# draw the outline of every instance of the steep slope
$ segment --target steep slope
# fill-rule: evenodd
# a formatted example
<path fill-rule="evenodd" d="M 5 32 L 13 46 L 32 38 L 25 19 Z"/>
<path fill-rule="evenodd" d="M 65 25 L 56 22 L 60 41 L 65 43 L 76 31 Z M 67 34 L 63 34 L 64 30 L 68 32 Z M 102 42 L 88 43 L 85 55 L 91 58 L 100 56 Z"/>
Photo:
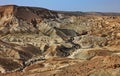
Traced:
<path fill-rule="evenodd" d="M 9 5 L 5 6 L 1 6 L 0 9 L 0 31 L 2 35 L 3 33 L 6 34 L 11 33 L 22 32 L 26 32 L 26 31 L 30 32 L 34 32 L 38 31 L 37 27 L 37 23 L 38 24 L 44 19 L 48 19 L 52 18 L 54 19 L 58 17 L 56 12 L 52 11 L 42 8 L 26 7 L 23 6 L 21 7 L 14 5 Z"/>

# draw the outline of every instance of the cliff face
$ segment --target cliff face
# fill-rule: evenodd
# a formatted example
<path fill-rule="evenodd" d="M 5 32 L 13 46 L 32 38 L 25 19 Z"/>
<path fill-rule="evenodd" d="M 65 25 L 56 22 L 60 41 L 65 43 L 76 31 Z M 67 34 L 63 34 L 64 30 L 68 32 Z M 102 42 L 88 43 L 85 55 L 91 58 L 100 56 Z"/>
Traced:
<path fill-rule="evenodd" d="M 6 34 L 10 33 L 23 32 L 29 31 L 32 32 L 36 32 L 37 29 L 38 31 L 37 27 L 37 23 L 38 24 L 40 23 L 42 19 L 57 18 L 57 13 L 53 11 L 48 10 L 43 8 L 25 7 L 21 7 L 14 5 L 10 5 L 6 6 L 1 6 L 0 9 L 0 25 L 1 27 L 0 31 L 2 35 L 3 33 Z"/>
<path fill-rule="evenodd" d="M 111 13 L 99 13 L 67 12 L 59 12 L 46 9 L 42 8 L 32 7 L 19 6 L 13 5 L 7 5 L 5 6 L 0 6 L 0 73 L 1 71 L 0 76 L 24 76 L 22 75 L 29 76 L 56 76 L 74 76 L 72 75 L 81 76 L 120 76 L 119 71 L 120 59 L 119 61 L 120 55 L 119 57 L 120 49 L 120 18 L 118 12 L 117 14 Z"/>

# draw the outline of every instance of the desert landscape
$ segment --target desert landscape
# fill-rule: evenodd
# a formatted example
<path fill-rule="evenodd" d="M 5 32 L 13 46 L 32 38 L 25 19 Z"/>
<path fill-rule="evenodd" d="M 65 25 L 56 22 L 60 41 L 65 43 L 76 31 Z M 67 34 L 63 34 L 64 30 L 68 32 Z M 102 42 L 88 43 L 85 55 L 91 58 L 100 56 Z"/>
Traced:
<path fill-rule="evenodd" d="M 37 7 L 22 6 L 12 5 L 3 5 L 5 6 L 0 6 L 0 76 L 120 76 L 120 13 L 111 13 L 91 12 L 70 12 L 50 10 L 48 9 Z"/>

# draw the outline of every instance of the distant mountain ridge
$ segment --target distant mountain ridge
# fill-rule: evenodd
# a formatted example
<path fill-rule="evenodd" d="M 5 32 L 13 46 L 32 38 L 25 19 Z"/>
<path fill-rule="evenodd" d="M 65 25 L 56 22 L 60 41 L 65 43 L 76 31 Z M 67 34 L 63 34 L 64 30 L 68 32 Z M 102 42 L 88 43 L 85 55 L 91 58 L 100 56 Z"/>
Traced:
<path fill-rule="evenodd" d="M 59 11 L 57 12 L 68 15 L 72 16 L 70 15 L 81 16 L 90 16 L 88 15 L 92 16 L 90 15 L 95 16 L 120 16 L 120 13 L 116 13 L 108 12 L 102 13 L 104 12 L 87 12 L 75 11 Z"/>
<path fill-rule="evenodd" d="M 24 8 L 26 8 L 26 9 L 30 9 L 30 10 L 39 10 L 39 11 L 41 10 L 41 12 L 40 12 L 41 14 L 45 14 L 45 13 L 42 13 L 42 11 L 46 11 L 46 14 L 48 12 L 49 15 L 49 11 L 53 12 L 54 13 L 54 16 L 56 13 L 59 13 L 60 14 L 70 15 L 71 16 L 71 15 L 74 15 L 74 16 L 86 16 L 86 15 L 93 15 L 93 16 L 120 16 L 120 13 L 112 13 L 112 12 L 106 12 L 104 13 L 104 12 L 82 12 L 82 11 L 56 11 L 56 10 L 49 10 L 45 8 L 41 8 L 41 7 L 30 7 L 31 6 L 3 5 L 3 6 L 0 6 L 0 12 L 2 12 L 4 8 L 8 8 L 8 7 L 12 9 L 13 8 L 14 10 L 13 11 L 16 12 L 17 9 L 18 9 L 19 12 L 21 10 L 23 11 Z M 39 14 L 39 12 L 36 12 L 37 14 Z M 17 16 L 18 14 L 16 14 Z M 35 12 L 35 11 L 32 11 Z M 16 9 L 16 8 L 18 8 Z M 9 11 L 10 12 L 10 11 Z"/>

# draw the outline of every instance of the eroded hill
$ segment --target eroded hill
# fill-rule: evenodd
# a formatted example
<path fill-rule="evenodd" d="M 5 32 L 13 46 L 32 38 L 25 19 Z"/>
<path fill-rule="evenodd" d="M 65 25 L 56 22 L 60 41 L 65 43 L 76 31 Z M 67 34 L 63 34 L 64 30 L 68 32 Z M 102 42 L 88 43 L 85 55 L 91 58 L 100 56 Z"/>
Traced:
<path fill-rule="evenodd" d="M 0 72 L 1 72 L 0 76 L 41 76 L 74 76 L 72 75 L 79 76 L 119 76 L 120 74 L 119 72 L 120 68 L 120 59 L 119 61 L 120 55 L 120 19 L 119 14 L 109 13 L 85 13 L 81 12 L 78 14 L 71 12 L 59 12 L 42 8 L 32 7 L 19 6 L 13 5 L 8 5 L 4 6 L 0 6 Z"/>

